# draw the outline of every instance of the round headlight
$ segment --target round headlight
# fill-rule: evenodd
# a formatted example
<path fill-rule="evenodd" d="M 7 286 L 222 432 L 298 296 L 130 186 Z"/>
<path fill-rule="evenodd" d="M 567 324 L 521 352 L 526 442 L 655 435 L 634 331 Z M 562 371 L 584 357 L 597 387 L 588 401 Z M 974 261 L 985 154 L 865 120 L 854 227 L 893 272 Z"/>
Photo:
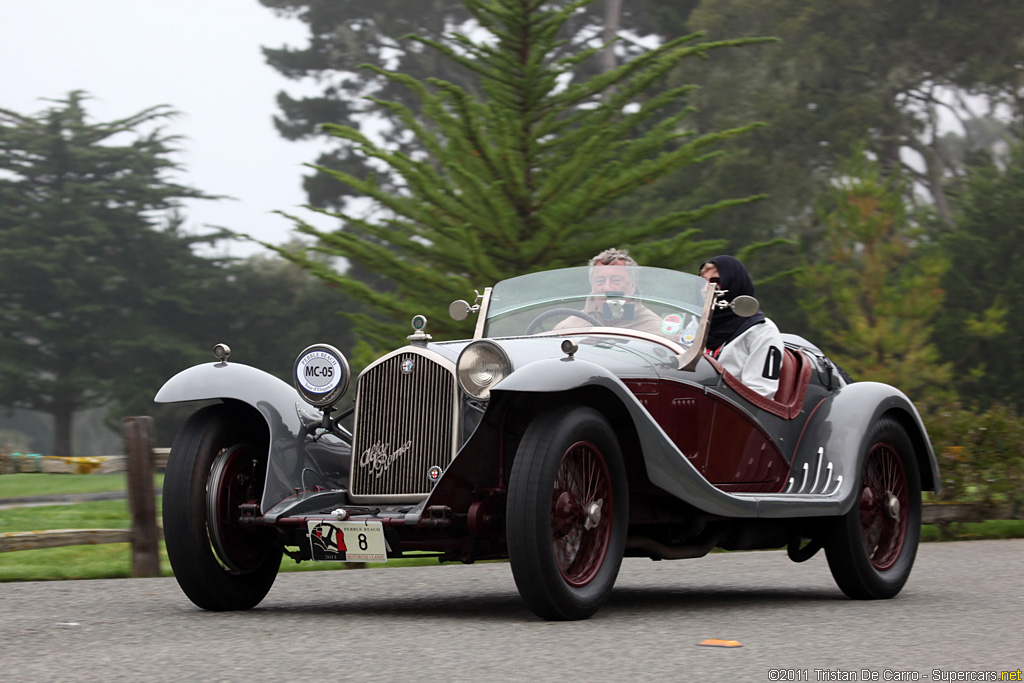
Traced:
<path fill-rule="evenodd" d="M 316 407 L 323 407 L 332 405 L 340 399 L 347 389 L 350 378 L 350 370 L 346 357 L 337 349 L 327 344 L 317 344 L 308 347 L 300 353 L 294 364 L 293 377 L 295 387 L 304 400 Z"/>
<path fill-rule="evenodd" d="M 504 350 L 496 344 L 485 341 L 477 341 L 465 347 L 459 357 L 457 364 L 457 375 L 461 388 L 472 397 L 482 400 L 488 400 L 491 388 L 512 372 L 512 365 Z"/>

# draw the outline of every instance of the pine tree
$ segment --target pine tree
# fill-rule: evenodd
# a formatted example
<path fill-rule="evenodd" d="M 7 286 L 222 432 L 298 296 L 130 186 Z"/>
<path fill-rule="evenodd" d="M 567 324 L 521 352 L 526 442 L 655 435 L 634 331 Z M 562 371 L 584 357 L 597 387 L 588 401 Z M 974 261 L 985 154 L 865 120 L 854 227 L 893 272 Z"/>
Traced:
<path fill-rule="evenodd" d="M 939 362 L 938 350 L 931 340 L 934 321 L 944 301 L 940 280 L 949 265 L 943 253 L 931 245 L 919 243 L 920 234 L 906 214 L 899 178 L 884 178 L 877 163 L 867 159 L 862 149 L 857 149 L 821 207 L 826 252 L 796 275 L 800 304 L 823 349 L 857 381 L 877 381 L 895 385 L 917 401 L 937 401 L 943 398 L 950 375 L 950 365 Z"/>
<path fill-rule="evenodd" d="M 387 62 L 390 69 L 418 78 L 435 77 L 476 92 L 477 82 L 472 72 L 434 50 L 420 50 L 416 44 L 401 39 L 410 33 L 443 42 L 448 32 L 469 22 L 472 17 L 462 0 L 434 0 L 411 3 L 407 0 L 260 0 L 261 4 L 281 15 L 306 23 L 309 33 L 307 45 L 263 49 L 267 63 L 286 78 L 315 82 L 315 92 L 294 96 L 282 91 L 276 99 L 281 113 L 274 118 L 278 130 L 287 140 L 316 139 L 323 144 L 317 164 L 362 176 L 368 171 L 364 158 L 352 155 L 333 138 L 324 135 L 320 123 L 345 121 L 356 127 L 373 123 L 376 134 L 385 139 L 390 149 L 412 154 L 422 151 L 417 139 L 404 135 L 404 126 L 387 111 L 377 108 L 369 114 L 366 93 L 420 110 L 420 101 L 400 84 L 358 68 L 366 61 Z M 564 32 L 567 39 L 559 48 L 559 56 L 599 44 L 606 33 L 618 27 L 625 35 L 649 37 L 672 17 L 663 0 L 614 0 L 581 7 L 568 21 Z M 303 178 L 310 205 L 327 209 L 342 209 L 353 191 L 319 172 Z M 575 76 L 584 77 L 616 63 L 618 58 L 636 55 L 645 49 L 639 40 L 621 40 L 597 59 L 584 64 Z"/>
<path fill-rule="evenodd" d="M 966 183 L 956 226 L 943 242 L 952 264 L 943 281 L 948 301 L 936 330 L 936 341 L 945 358 L 954 364 L 956 386 L 962 398 L 986 404 L 993 402 L 1024 404 L 1024 350 L 1020 343 L 1024 330 L 1021 316 L 1016 314 L 1024 304 L 1024 280 L 1021 276 L 1024 265 L 1024 145 L 1016 144 L 998 164 L 991 162 L 974 169 Z"/>
<path fill-rule="evenodd" d="M 208 283 L 214 265 L 194 254 L 191 245 L 207 238 L 191 238 L 179 233 L 180 218 L 157 230 L 181 198 L 206 196 L 198 191 L 169 181 L 164 175 L 177 167 L 169 157 L 174 140 L 157 127 L 174 113 L 166 107 L 154 107 L 124 119 L 102 123 L 89 121 L 84 107 L 85 93 L 74 92 L 33 117 L 0 108 L 0 405 L 41 411 L 54 416 L 54 450 L 57 455 L 71 455 L 71 420 L 76 411 L 102 405 L 144 384 L 150 397 L 158 385 L 151 372 L 165 360 L 180 369 L 192 348 L 182 335 L 202 297 L 190 295 L 190 287 Z"/>
<path fill-rule="evenodd" d="M 566 22 L 591 0 L 558 3 L 518 0 L 466 0 L 465 5 L 484 34 L 454 34 L 445 42 L 412 35 L 409 40 L 436 51 L 476 75 L 480 87 L 474 91 L 437 78 L 420 79 L 370 65 L 373 72 L 407 88 L 422 102 L 421 115 L 399 101 L 371 100 L 402 123 L 406 134 L 417 138 L 427 153 L 415 157 L 378 145 L 352 126 L 333 124 L 324 128 L 349 144 L 349 153 L 367 158 L 402 179 L 398 193 L 372 175 L 364 179 L 340 170 L 323 169 L 338 181 L 373 199 L 379 211 L 369 217 L 340 212 L 343 229 L 326 233 L 296 218 L 298 230 L 319 240 L 314 249 L 347 259 L 352 265 L 381 279 L 379 287 L 337 273 L 320 262 L 281 252 L 328 279 L 374 313 L 349 313 L 360 335 L 375 349 L 390 348 L 408 332 L 406 321 L 419 312 L 431 316 L 433 334 L 466 336 L 466 324 L 453 324 L 444 313 L 447 303 L 504 278 L 546 268 L 578 265 L 608 246 L 630 247 L 644 265 L 689 267 L 721 243 L 695 242 L 694 221 L 752 198 L 726 199 L 692 209 L 671 211 L 646 221 L 612 214 L 616 203 L 669 172 L 713 158 L 715 144 L 749 130 L 753 124 L 698 136 L 686 125 L 691 112 L 684 101 L 693 88 L 685 85 L 659 91 L 666 74 L 686 59 L 703 57 L 709 50 L 761 41 L 754 39 L 701 43 L 701 35 L 682 36 L 608 71 L 579 82 L 572 81 L 573 71 L 600 53 L 600 46 L 567 56 L 557 56 Z"/>

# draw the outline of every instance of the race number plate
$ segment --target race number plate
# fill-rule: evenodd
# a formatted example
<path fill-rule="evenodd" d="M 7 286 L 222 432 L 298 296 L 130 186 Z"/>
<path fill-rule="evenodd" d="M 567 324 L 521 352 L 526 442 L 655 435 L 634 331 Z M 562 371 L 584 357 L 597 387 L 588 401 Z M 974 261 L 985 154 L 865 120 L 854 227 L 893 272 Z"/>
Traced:
<path fill-rule="evenodd" d="M 359 562 L 387 562 L 387 557 L 383 526 L 380 522 L 344 522 L 326 519 L 308 521 L 308 528 L 313 560 Z"/>

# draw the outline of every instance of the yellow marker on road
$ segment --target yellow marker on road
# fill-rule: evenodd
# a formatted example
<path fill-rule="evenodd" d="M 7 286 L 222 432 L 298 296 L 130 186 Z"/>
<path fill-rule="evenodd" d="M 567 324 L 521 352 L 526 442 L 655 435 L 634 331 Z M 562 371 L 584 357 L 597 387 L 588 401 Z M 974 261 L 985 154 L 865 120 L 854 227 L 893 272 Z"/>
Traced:
<path fill-rule="evenodd" d="M 707 639 L 699 643 L 700 646 L 719 647 L 725 647 L 729 648 L 738 647 L 743 647 L 739 641 L 731 640 L 711 639 Z"/>

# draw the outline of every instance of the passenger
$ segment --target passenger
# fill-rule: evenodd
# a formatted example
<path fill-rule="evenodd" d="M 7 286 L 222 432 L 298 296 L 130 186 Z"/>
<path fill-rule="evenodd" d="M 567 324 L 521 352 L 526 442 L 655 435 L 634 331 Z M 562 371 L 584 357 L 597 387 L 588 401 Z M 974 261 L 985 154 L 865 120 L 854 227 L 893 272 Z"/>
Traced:
<path fill-rule="evenodd" d="M 718 360 L 724 369 L 746 386 L 769 399 L 773 399 L 778 389 L 784 351 L 784 347 L 778 327 L 760 311 L 749 318 L 740 317 L 729 308 L 717 309 L 713 311 L 705 352 Z M 723 299 L 730 302 L 740 295 L 754 296 L 754 286 L 748 271 L 739 260 L 730 255 L 713 257 L 701 265 L 699 274 L 707 280 L 718 283 L 720 289 L 724 291 Z"/>
<path fill-rule="evenodd" d="M 602 326 L 617 327 L 642 331 L 662 335 L 662 324 L 659 316 L 632 297 L 637 291 L 638 263 L 624 250 L 610 248 L 589 259 L 591 294 L 582 311 L 600 320 Z M 579 317 L 571 316 L 556 325 L 555 330 L 593 326 L 591 322 Z"/>

